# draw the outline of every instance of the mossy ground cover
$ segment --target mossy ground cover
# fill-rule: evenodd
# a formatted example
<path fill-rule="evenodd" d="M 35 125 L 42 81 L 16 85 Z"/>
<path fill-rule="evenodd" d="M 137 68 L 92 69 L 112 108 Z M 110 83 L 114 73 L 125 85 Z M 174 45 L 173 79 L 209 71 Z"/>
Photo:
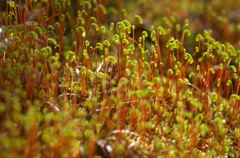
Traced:
<path fill-rule="evenodd" d="M 188 0 L 176 1 L 138 0 L 134 1 L 88 0 L 70 1 L 58 0 L 26 1 L 22 0 L 12 1 L 2 0 L 0 11 L 0 140 L 0 157 L 98 157 L 240 157 L 240 151 L 240 77 L 240 45 L 239 41 L 240 33 L 240 2 L 226 1 L 194 1 Z"/>

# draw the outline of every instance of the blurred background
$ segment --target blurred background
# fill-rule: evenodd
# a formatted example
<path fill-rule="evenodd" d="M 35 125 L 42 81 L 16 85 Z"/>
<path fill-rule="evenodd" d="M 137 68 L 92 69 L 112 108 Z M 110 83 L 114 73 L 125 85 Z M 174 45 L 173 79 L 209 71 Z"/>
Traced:
<path fill-rule="evenodd" d="M 235 46 L 239 45 L 240 27 L 240 1 L 227 0 L 170 0 L 124 0 L 118 1 L 110 0 L 90 0 L 92 7 L 92 9 L 84 8 L 80 5 L 81 1 L 65 0 L 56 0 L 51 2 L 52 6 L 47 6 L 50 10 L 54 8 L 52 7 L 57 7 L 56 3 L 65 4 L 66 8 L 61 8 L 63 13 L 66 11 L 71 11 L 68 15 L 69 21 L 71 25 L 65 25 L 68 27 L 74 27 L 77 23 L 71 20 L 76 18 L 78 10 L 86 9 L 91 17 L 95 15 L 102 19 L 97 22 L 107 25 L 112 22 L 118 22 L 124 19 L 126 19 L 133 23 L 134 20 L 134 15 L 140 15 L 144 20 L 144 24 L 141 29 L 149 29 L 150 25 L 159 26 L 166 26 L 176 30 L 176 24 L 182 27 L 185 23 L 189 23 L 189 29 L 193 34 L 202 33 L 204 29 L 211 29 L 213 32 L 213 37 L 222 42 L 229 42 Z M 7 0 L 2 0 L 1 3 L 0 12 L 2 16 L 0 16 L 0 24 L 4 25 L 4 15 L 6 15 L 6 4 Z M 95 1 L 102 5 L 106 7 L 107 14 L 105 15 L 101 12 L 97 11 L 94 5 Z M 24 0 L 14 0 L 19 6 L 20 9 L 25 9 L 26 5 L 21 5 L 26 3 Z M 49 11 L 49 13 L 53 14 L 53 12 Z M 89 12 L 91 9 L 92 13 Z"/>

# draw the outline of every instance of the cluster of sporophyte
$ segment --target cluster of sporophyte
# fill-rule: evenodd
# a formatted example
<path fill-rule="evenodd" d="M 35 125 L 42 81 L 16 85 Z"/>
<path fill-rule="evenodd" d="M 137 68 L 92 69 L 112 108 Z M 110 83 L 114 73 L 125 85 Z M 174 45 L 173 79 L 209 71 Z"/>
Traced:
<path fill-rule="evenodd" d="M 218 41 L 212 36 L 213 31 L 209 29 L 193 35 L 188 27 L 192 24 L 187 20 L 181 25 L 177 23 L 177 17 L 164 18 L 162 26 L 152 25 L 147 27 L 143 18 L 138 14 L 129 17 L 123 9 L 124 18 L 114 22 L 107 22 L 105 17 L 110 17 L 109 12 L 114 9 L 94 0 L 81 0 L 77 2 L 65 1 L 53 1 L 29 2 L 17 4 L 13 1 L 7 1 L 1 19 L 6 23 L 0 27 L 0 83 L 0 125 L 1 157 L 91 157 L 95 156 L 110 157 L 186 157 L 221 156 L 238 157 L 240 152 L 240 131 L 239 127 L 240 119 L 240 83 L 240 50 L 231 44 Z M 188 38 L 194 41 L 189 44 L 184 44 Z M 68 3 L 77 4 L 80 8 L 69 5 Z"/>

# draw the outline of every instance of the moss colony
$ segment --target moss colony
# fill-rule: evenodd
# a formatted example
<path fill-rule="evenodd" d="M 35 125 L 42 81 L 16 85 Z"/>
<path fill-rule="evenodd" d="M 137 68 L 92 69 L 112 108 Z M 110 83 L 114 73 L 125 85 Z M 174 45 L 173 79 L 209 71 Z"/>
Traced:
<path fill-rule="evenodd" d="M 240 1 L 222 1 L 162 0 L 122 0 L 118 1 L 104 0 L 38 0 L 33 1 L 15 0 L 2 0 L 0 11 L 0 130 L 0 157 L 19 157 L 30 158 L 47 157 L 56 158 L 103 157 L 107 158 L 124 157 L 169 157 L 173 158 L 198 157 L 240 157 L 240 151 L 240 53 Z"/>

